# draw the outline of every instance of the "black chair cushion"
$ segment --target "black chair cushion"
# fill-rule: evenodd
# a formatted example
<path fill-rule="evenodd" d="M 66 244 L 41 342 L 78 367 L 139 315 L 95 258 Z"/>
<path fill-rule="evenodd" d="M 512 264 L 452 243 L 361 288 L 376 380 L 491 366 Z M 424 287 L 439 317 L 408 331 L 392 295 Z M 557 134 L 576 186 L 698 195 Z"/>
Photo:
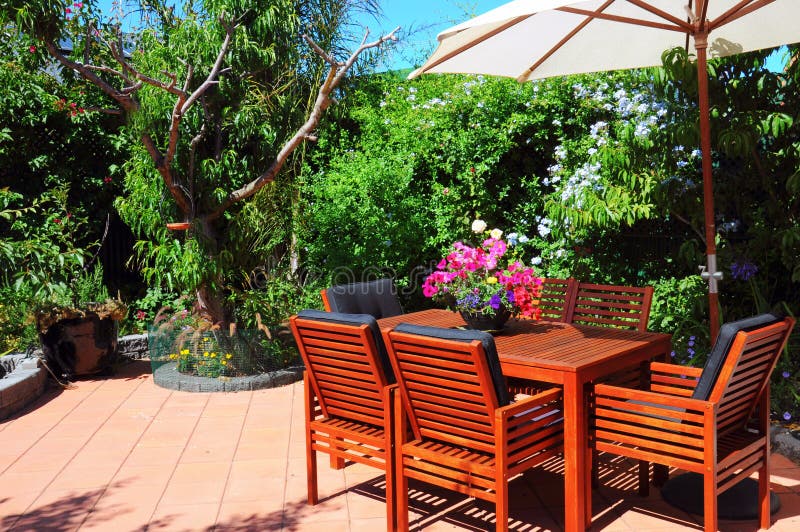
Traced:
<path fill-rule="evenodd" d="M 372 334 L 377 349 L 379 362 L 384 373 L 388 384 L 394 384 L 396 380 L 380 330 L 376 320 L 372 315 L 366 314 L 351 314 L 335 312 L 327 312 L 318 310 L 308 309 L 299 312 L 298 317 L 311 320 L 332 323 L 356 326 L 367 324 Z"/>
<path fill-rule="evenodd" d="M 766 313 L 732 322 L 726 323 L 721 327 L 714 345 L 708 357 L 697 385 L 692 396 L 695 399 L 708 400 L 713 389 L 732 344 L 737 333 L 741 331 L 747 332 L 779 322 L 784 318 L 770 313 Z"/>
<path fill-rule="evenodd" d="M 509 397 L 493 337 L 488 333 L 482 331 L 470 330 L 449 329 L 437 327 L 423 326 L 401 323 L 393 330 L 400 332 L 435 338 L 465 342 L 477 340 L 482 343 L 483 348 L 498 402 L 501 407 L 509 404 Z"/>
<path fill-rule="evenodd" d="M 387 278 L 374 281 L 334 286 L 325 290 L 332 313 L 336 312 L 356 314 L 369 314 L 379 319 L 400 315 L 403 311 L 397 298 L 396 291 L 392 279 Z"/>

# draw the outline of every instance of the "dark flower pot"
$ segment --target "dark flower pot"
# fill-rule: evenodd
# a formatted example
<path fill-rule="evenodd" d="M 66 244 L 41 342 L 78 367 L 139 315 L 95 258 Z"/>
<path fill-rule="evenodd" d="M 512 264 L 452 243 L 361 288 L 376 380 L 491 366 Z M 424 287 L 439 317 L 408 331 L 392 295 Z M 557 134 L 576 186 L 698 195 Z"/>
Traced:
<path fill-rule="evenodd" d="M 511 316 L 511 312 L 506 309 L 502 308 L 490 313 L 459 311 L 466 324 L 467 328 L 475 330 L 488 331 L 500 331 Z"/>
<path fill-rule="evenodd" d="M 67 378 L 97 374 L 109 370 L 117 355 L 118 322 L 110 318 L 103 318 L 89 313 L 85 317 L 60 320 L 49 327 L 40 337 L 46 362 L 54 373 Z"/>

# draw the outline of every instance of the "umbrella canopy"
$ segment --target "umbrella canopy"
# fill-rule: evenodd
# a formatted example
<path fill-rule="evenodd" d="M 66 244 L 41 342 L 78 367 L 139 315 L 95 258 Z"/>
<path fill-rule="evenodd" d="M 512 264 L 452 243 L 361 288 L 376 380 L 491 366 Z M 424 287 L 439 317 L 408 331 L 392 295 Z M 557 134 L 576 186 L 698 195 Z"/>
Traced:
<path fill-rule="evenodd" d="M 709 282 L 709 301 L 712 339 L 716 337 L 719 326 L 717 281 L 722 277 L 716 266 L 716 258 L 708 95 L 707 54 L 719 57 L 792 43 L 800 41 L 800 0 L 516 0 L 442 32 L 438 37 L 439 46 L 425 64 L 408 76 L 413 78 L 424 73 L 472 73 L 512 77 L 521 82 L 555 76 L 661 65 L 662 52 L 672 48 L 693 46 L 697 53 L 698 81 L 707 263 L 703 275 Z"/>

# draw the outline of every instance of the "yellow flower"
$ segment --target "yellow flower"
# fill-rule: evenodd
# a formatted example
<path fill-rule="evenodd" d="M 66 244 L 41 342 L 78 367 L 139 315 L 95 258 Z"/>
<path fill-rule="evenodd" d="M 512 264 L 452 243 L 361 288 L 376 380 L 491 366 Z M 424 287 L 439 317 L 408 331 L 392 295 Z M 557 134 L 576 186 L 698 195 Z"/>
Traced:
<path fill-rule="evenodd" d="M 216 358 L 217 354 L 218 353 L 214 352 L 210 354 L 211 358 Z"/>
<path fill-rule="evenodd" d="M 221 363 L 223 365 L 227 365 L 227 361 L 226 360 L 222 360 Z"/>
<path fill-rule="evenodd" d="M 231 359 L 233 355 L 229 353 L 228 353 L 225 355 L 226 359 Z"/>
<path fill-rule="evenodd" d="M 487 284 L 496 284 L 498 283 L 498 279 L 496 277 L 492 276 L 491 276 L 486 279 Z"/>
<path fill-rule="evenodd" d="M 209 357 L 209 353 L 207 352 L 208 351 L 204 352 L 203 356 L 205 357 Z"/>
<path fill-rule="evenodd" d="M 188 355 L 190 353 L 189 349 L 183 349 L 182 351 L 181 349 L 181 354 L 184 355 Z"/>
<path fill-rule="evenodd" d="M 171 359 L 175 359 L 179 356 L 177 354 L 171 353 L 170 355 L 169 353 L 169 358 Z"/>

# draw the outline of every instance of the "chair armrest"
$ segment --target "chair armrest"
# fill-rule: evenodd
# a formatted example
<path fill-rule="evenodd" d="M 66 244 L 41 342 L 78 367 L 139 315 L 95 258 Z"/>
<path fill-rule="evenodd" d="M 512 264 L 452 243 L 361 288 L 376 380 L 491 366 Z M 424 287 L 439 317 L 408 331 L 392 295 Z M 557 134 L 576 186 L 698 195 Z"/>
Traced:
<path fill-rule="evenodd" d="M 709 401 L 677 396 L 644 390 L 639 390 L 608 385 L 598 384 L 595 387 L 595 396 L 607 397 L 627 401 L 637 401 L 651 403 L 656 407 L 674 407 L 701 413 L 715 408 L 715 403 Z"/>
<path fill-rule="evenodd" d="M 517 416 L 526 415 L 537 409 L 539 409 L 545 405 L 561 400 L 563 396 L 563 390 L 560 388 L 552 388 L 532 396 L 526 397 L 518 401 L 498 409 L 496 413 L 507 419 Z"/>
<path fill-rule="evenodd" d="M 690 397 L 693 393 L 697 385 L 699 378 L 702 373 L 702 368 L 698 368 L 659 362 L 652 362 L 650 365 L 650 391 L 673 396 Z"/>
<path fill-rule="evenodd" d="M 501 433 L 506 435 L 509 440 L 515 439 L 518 445 L 530 437 L 540 438 L 549 434 L 561 433 L 563 429 L 563 419 L 562 406 L 563 390 L 559 388 L 553 388 L 498 409 L 495 412 L 495 419 Z"/>

